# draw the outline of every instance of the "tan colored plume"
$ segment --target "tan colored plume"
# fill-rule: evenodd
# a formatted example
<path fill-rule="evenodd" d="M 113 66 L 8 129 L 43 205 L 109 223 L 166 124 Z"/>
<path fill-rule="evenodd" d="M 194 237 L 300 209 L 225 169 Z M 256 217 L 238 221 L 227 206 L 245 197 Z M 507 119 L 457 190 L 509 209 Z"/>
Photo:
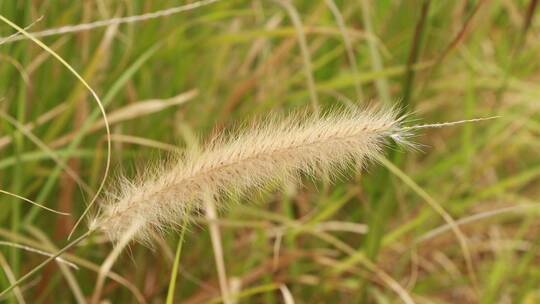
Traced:
<path fill-rule="evenodd" d="M 115 194 L 110 194 L 97 217 L 92 223 L 91 229 L 103 230 L 115 242 L 134 226 L 138 227 L 135 237 L 139 240 L 147 239 L 149 232 L 180 224 L 189 213 L 202 206 L 202 202 L 210 196 L 216 200 L 218 209 L 224 197 L 233 194 L 243 194 L 248 191 L 255 192 L 272 183 L 295 180 L 302 174 L 317 177 L 322 175 L 335 176 L 352 164 L 363 165 L 380 153 L 389 138 L 404 144 L 405 131 L 400 125 L 402 121 L 395 109 L 378 110 L 372 109 L 339 110 L 335 109 L 320 115 L 296 113 L 284 118 L 274 115 L 242 131 L 223 134 L 214 139 L 201 151 L 188 151 L 167 167 L 143 174 L 138 181 L 133 182 L 123 179 L 116 187 Z"/>

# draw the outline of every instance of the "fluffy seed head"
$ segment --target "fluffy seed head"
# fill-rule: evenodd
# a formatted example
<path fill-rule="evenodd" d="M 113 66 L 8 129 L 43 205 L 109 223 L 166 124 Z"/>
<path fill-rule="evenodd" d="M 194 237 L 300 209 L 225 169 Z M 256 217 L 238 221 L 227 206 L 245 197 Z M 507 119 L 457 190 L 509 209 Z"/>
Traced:
<path fill-rule="evenodd" d="M 149 176 L 142 176 L 139 181 L 131 182 L 123 178 L 116 192 L 108 197 L 93 225 L 108 234 L 112 241 L 117 240 L 133 225 L 141 227 L 135 236 L 139 240 L 146 240 L 150 232 L 181 224 L 190 212 L 201 207 L 202 202 L 209 197 L 216 200 L 218 208 L 224 198 L 232 194 L 242 194 L 259 190 L 271 183 L 298 179 L 300 173 L 315 177 L 323 175 L 335 176 L 352 164 L 363 165 L 379 153 L 389 138 L 404 144 L 406 135 L 400 126 L 402 120 L 394 109 L 380 110 L 369 109 L 339 110 L 335 109 L 320 115 L 301 113 L 292 114 L 284 118 L 274 115 L 255 125 L 242 131 L 224 134 L 214 139 L 201 151 L 188 151 L 166 168 L 161 168 Z"/>

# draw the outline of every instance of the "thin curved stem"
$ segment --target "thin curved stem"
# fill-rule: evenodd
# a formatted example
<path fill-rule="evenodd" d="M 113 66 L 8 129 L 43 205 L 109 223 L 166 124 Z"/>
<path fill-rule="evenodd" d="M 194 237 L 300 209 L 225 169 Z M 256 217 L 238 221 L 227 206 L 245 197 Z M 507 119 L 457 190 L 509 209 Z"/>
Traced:
<path fill-rule="evenodd" d="M 0 293 L 0 298 L 7 294 L 7 293 L 11 291 L 40 270 L 44 267 L 50 262 L 54 260 L 68 250 L 76 245 L 80 242 L 85 239 L 95 231 L 93 230 L 89 230 L 83 234 L 73 241 L 45 260 L 19 279 L 6 289 Z"/>

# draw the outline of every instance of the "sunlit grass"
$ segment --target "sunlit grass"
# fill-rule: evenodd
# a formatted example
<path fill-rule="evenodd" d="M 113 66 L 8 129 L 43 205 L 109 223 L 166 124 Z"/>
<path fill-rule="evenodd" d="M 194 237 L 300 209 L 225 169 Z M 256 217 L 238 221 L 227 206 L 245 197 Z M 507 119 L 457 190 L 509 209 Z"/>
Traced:
<path fill-rule="evenodd" d="M 175 1 L 74 2 L 34 1 L 1 1 L 0 14 L 31 34 L 55 28 L 39 38 L 49 51 L 20 35 L 0 44 L 0 167 L 0 189 L 73 216 L 58 215 L 2 193 L 0 241 L 53 254 L 67 243 L 67 236 L 99 187 L 107 168 L 107 138 L 101 111 L 83 83 L 58 61 L 60 57 L 94 90 L 111 123 L 111 180 L 121 173 L 132 175 L 146 164 L 210 140 L 220 130 L 276 112 L 308 107 L 323 109 L 333 105 L 392 103 L 412 113 L 411 124 L 451 121 L 499 115 L 499 119 L 453 127 L 421 130 L 415 138 L 421 152 L 390 147 L 384 165 L 371 164 L 366 172 L 355 171 L 335 184 L 325 181 L 283 186 L 246 198 L 232 198 L 214 220 L 198 213 L 185 231 L 181 251 L 177 251 L 180 231 L 171 231 L 144 246 L 135 243 L 122 253 L 108 274 L 100 297 L 114 303 L 165 302 L 167 298 L 183 303 L 223 302 L 214 256 L 217 245 L 222 252 L 230 299 L 243 303 L 319 303 L 394 303 L 410 299 L 419 303 L 478 303 L 540 301 L 538 213 L 537 203 L 540 175 L 539 108 L 540 42 L 535 0 L 505 1 L 279 1 L 221 0 L 180 12 L 128 23 L 110 22 L 104 26 L 60 32 L 57 28 L 152 13 L 180 5 Z M 4 299 L 13 303 L 80 302 L 91 301 L 100 268 L 114 246 L 97 233 L 61 256 L 81 269 L 53 262 L 13 289 Z M 4 291 L 25 274 L 34 270 L 46 257 L 13 245 L 0 247 L 0 287 Z M 8 37 L 17 31 L 2 22 L 0 36 Z M 211 226 L 219 228 L 220 243 L 212 242 Z M 76 235 L 83 234 L 87 226 L 84 220 Z M 176 283 L 170 272 L 179 269 Z"/>

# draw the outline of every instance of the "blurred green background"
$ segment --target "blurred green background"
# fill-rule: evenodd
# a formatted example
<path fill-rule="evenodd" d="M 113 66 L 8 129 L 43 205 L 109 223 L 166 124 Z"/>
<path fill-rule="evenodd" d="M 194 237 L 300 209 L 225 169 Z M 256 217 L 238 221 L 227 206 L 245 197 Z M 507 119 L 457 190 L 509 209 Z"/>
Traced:
<path fill-rule="evenodd" d="M 107 26 L 40 32 L 48 29 L 157 12 L 195 1 L 40 1 L 0 1 L 0 14 L 36 35 L 78 71 L 100 96 L 108 114 L 113 134 L 111 180 L 124 173 L 128 176 L 174 151 L 202 143 L 224 129 L 267 114 L 320 105 L 322 109 L 335 105 L 393 104 L 411 115 L 412 124 L 450 121 L 498 115 L 499 119 L 446 128 L 421 130 L 413 140 L 422 145 L 419 152 L 390 146 L 384 164 L 370 164 L 364 172 L 354 172 L 335 183 L 306 180 L 302 186 L 286 185 L 281 189 L 238 200 L 218 216 L 225 264 L 235 303 L 399 303 L 405 298 L 395 290 L 405 290 L 416 303 L 540 303 L 540 274 L 538 205 L 540 166 L 539 152 L 540 32 L 535 0 L 380 0 L 208 1 L 181 12 L 170 11 L 133 22 L 111 22 Z M 85 87 L 57 60 L 33 42 L 20 36 L 0 42 L 0 188 L 73 215 L 69 217 L 49 213 L 8 195 L 0 196 L 0 284 L 3 290 L 45 258 L 31 248 L 52 252 L 66 244 L 66 237 L 102 180 L 106 161 L 106 139 L 103 121 L 96 103 Z M 131 244 L 113 267 L 115 278 L 107 280 L 102 298 L 112 303 L 165 302 L 179 233 L 172 231 L 148 245 Z M 65 258 L 80 268 L 51 263 L 16 290 L 28 303 L 66 303 L 87 301 L 95 285 L 97 269 L 114 246 L 98 234 L 75 248 Z M 219 303 L 221 298 L 207 220 L 199 216 L 186 232 L 181 254 L 179 276 L 174 289 L 177 303 Z M 462 239 L 441 215 L 443 209 L 457 222 Z M 17 32 L 2 22 L 0 35 L 5 38 Z M 0 301 L 21 302 L 12 293 Z"/>

